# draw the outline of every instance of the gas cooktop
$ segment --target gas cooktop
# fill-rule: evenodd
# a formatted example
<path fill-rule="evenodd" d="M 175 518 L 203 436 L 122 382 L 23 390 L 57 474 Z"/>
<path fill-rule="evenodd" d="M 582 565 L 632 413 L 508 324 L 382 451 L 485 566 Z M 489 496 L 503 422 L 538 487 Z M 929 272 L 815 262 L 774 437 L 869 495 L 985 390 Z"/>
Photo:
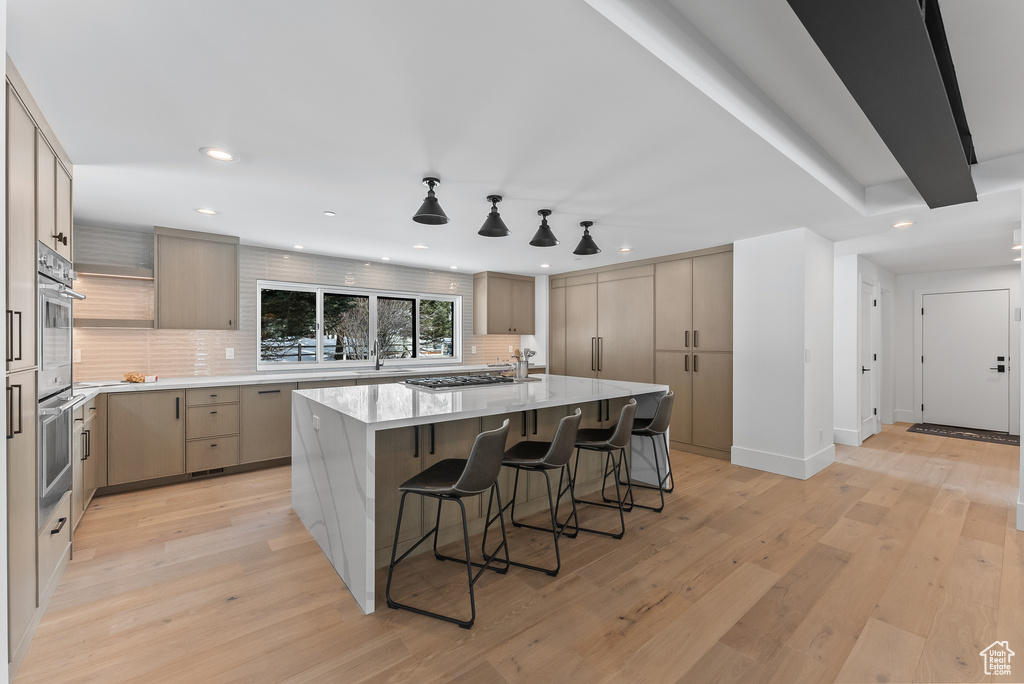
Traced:
<path fill-rule="evenodd" d="M 461 376 L 426 377 L 409 379 L 404 383 L 418 387 L 435 390 L 465 388 L 499 384 L 514 383 L 514 379 L 510 377 L 496 376 L 467 375 Z"/>

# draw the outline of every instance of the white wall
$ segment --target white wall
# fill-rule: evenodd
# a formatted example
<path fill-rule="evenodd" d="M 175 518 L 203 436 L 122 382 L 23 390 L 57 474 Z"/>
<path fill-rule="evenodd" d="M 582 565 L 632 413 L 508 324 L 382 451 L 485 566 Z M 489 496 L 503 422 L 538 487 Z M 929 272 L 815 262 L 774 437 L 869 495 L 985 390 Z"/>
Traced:
<path fill-rule="evenodd" d="M 548 347 L 549 338 L 548 334 L 549 314 L 549 276 L 535 276 L 535 335 L 520 335 L 520 348 L 525 349 L 537 350 L 537 355 L 530 360 L 530 365 L 547 365 L 547 359 L 550 358 Z"/>
<path fill-rule="evenodd" d="M 831 437 L 832 411 L 832 317 L 833 244 L 802 228 L 735 242 L 734 247 L 734 302 L 733 463 L 803 479 L 809 477 L 834 461 L 834 447 Z M 809 351 L 809 361 L 805 361 L 805 349 Z"/>
<path fill-rule="evenodd" d="M 898 276 L 894 301 L 895 314 L 894 323 L 895 419 L 904 422 L 920 422 L 922 418 L 921 406 L 921 310 L 923 294 L 994 289 L 1009 289 L 1011 312 L 1021 306 L 1021 269 L 1017 264 L 1004 267 L 939 272 Z M 1010 432 L 1020 434 L 1020 367 L 1024 357 L 1011 357 L 1009 378 L 1010 388 Z M 1013 320 L 1011 315 L 1010 330 L 1010 350 L 1020 349 L 1020 323 Z"/>

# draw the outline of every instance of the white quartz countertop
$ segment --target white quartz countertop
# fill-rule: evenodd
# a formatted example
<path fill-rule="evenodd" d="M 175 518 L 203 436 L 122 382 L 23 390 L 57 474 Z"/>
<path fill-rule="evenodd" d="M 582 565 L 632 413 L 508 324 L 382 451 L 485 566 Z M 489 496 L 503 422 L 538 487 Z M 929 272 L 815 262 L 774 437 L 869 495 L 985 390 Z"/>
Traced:
<path fill-rule="evenodd" d="M 431 390 L 399 383 L 299 390 L 298 394 L 341 414 L 379 429 L 401 427 L 535 409 L 645 394 L 663 394 L 670 389 L 664 385 L 550 375 L 532 375 L 537 381 L 507 383 L 446 390 Z"/>
<path fill-rule="evenodd" d="M 492 365 L 488 364 L 470 365 L 420 366 L 386 366 L 379 371 L 371 369 L 357 369 L 342 371 L 309 370 L 305 371 L 268 371 L 260 373 L 243 375 L 180 377 L 162 378 L 155 382 L 143 383 L 131 383 L 116 380 L 79 382 L 73 386 L 76 395 L 92 390 L 104 392 L 148 391 L 166 389 L 185 389 L 232 385 L 272 384 L 277 383 L 334 380 L 379 378 L 384 382 L 393 377 L 412 377 L 434 375 L 460 375 L 473 372 L 490 371 L 497 373 L 512 369 L 511 364 Z"/>

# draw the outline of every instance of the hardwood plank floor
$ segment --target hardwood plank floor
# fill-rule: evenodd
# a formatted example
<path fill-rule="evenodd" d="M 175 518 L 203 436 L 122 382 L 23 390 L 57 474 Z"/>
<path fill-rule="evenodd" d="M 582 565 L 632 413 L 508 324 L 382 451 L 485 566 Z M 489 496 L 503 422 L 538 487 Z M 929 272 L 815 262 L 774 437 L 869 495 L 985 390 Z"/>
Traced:
<path fill-rule="evenodd" d="M 75 555 L 40 626 L 15 682 L 348 682 L 371 681 L 540 682 L 989 682 L 979 651 L 998 639 L 1024 655 L 1024 534 L 1014 529 L 1020 451 L 1015 447 L 908 433 L 899 423 L 866 441 L 861 448 L 837 447 L 837 461 L 807 483 L 673 450 L 676 486 L 661 514 L 638 509 L 628 515 L 624 540 L 586 535 L 562 541 L 562 571 L 557 579 L 516 567 L 504 576 L 488 572 L 477 585 L 477 624 L 469 631 L 383 605 L 384 570 L 378 573 L 379 611 L 364 617 L 290 506 L 289 469 L 279 468 L 96 499 L 76 533 Z M 409 559 L 395 576 L 395 598 L 468 614 L 464 567 L 425 555 Z M 552 546 L 542 535 L 509 527 L 511 552 L 524 560 L 546 562 Z M 587 526 L 613 526 L 611 510 L 581 509 Z M 1024 661 L 1012 662 L 1013 681 L 1024 681 Z"/>

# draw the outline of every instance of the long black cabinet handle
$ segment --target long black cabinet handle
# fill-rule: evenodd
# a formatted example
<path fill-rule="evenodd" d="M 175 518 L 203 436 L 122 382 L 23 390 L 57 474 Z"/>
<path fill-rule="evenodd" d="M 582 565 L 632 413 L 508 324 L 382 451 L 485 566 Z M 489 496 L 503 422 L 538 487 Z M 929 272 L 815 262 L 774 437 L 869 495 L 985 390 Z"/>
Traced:
<path fill-rule="evenodd" d="M 598 336 L 597 341 L 597 370 L 602 372 L 603 368 L 603 337 Z"/>
<path fill-rule="evenodd" d="M 21 311 L 15 311 L 14 313 L 18 318 L 18 352 L 14 360 L 18 361 L 22 360 L 23 354 L 23 331 L 22 327 L 23 319 L 23 315 Z"/>
<path fill-rule="evenodd" d="M 22 384 L 15 384 L 10 387 L 17 389 L 18 421 L 18 428 L 11 434 L 16 435 L 21 434 L 23 430 L 23 425 L 22 420 L 23 416 L 22 403 Z M 13 398 L 13 391 L 12 393 L 12 400 Z"/>
<path fill-rule="evenodd" d="M 420 454 L 419 453 L 420 438 L 419 431 L 419 425 L 414 426 L 414 450 L 413 457 L 418 458 Z"/>
<path fill-rule="evenodd" d="M 176 420 L 181 418 L 180 417 L 180 397 L 176 397 L 175 400 L 176 406 L 175 410 L 176 416 Z"/>
<path fill-rule="evenodd" d="M 6 312 L 7 338 L 6 362 L 10 362 L 14 361 L 14 356 L 13 349 L 14 345 L 13 318 L 14 311 L 9 309 Z"/>
<path fill-rule="evenodd" d="M 684 371 L 688 372 L 690 370 L 689 365 L 689 354 L 685 354 L 687 355 L 684 355 Z"/>
<path fill-rule="evenodd" d="M 14 435 L 13 428 L 13 386 L 9 385 L 6 387 L 7 399 L 7 414 L 6 439 L 12 439 Z"/>
<path fill-rule="evenodd" d="M 58 519 L 58 523 L 57 527 L 51 530 L 50 533 L 51 535 L 58 534 L 63 528 L 67 521 L 67 517 L 62 517 Z"/>
<path fill-rule="evenodd" d="M 696 348 L 698 347 L 698 331 L 694 329 L 693 334 L 693 347 Z"/>
<path fill-rule="evenodd" d="M 81 460 L 84 461 L 90 457 L 91 453 L 91 434 L 90 430 L 83 430 L 84 448 L 84 454 Z"/>
<path fill-rule="evenodd" d="M 592 354 L 591 356 L 592 362 L 592 371 L 597 370 L 596 363 L 596 356 L 597 338 L 592 336 L 592 346 L 591 350 Z"/>
<path fill-rule="evenodd" d="M 527 434 L 527 414 L 525 410 L 522 411 L 521 430 L 521 436 L 526 438 Z"/>
<path fill-rule="evenodd" d="M 686 331 L 685 332 L 685 336 L 684 347 L 689 349 L 690 345 L 690 331 L 688 330 Z"/>
<path fill-rule="evenodd" d="M 430 450 L 429 452 L 431 455 L 435 454 L 435 424 L 430 424 Z"/>
<path fill-rule="evenodd" d="M 609 421 L 610 419 L 610 400 L 606 398 L 605 403 L 605 421 Z"/>
<path fill-rule="evenodd" d="M 533 428 L 532 432 L 534 436 L 538 434 L 538 413 L 537 409 L 533 409 Z"/>
<path fill-rule="evenodd" d="M 264 390 L 258 391 L 258 394 L 266 394 L 279 393 L 282 391 L 279 389 L 275 390 Z"/>
<path fill-rule="evenodd" d="M 693 371 L 697 373 L 698 367 L 698 357 L 695 353 L 693 356 Z"/>

